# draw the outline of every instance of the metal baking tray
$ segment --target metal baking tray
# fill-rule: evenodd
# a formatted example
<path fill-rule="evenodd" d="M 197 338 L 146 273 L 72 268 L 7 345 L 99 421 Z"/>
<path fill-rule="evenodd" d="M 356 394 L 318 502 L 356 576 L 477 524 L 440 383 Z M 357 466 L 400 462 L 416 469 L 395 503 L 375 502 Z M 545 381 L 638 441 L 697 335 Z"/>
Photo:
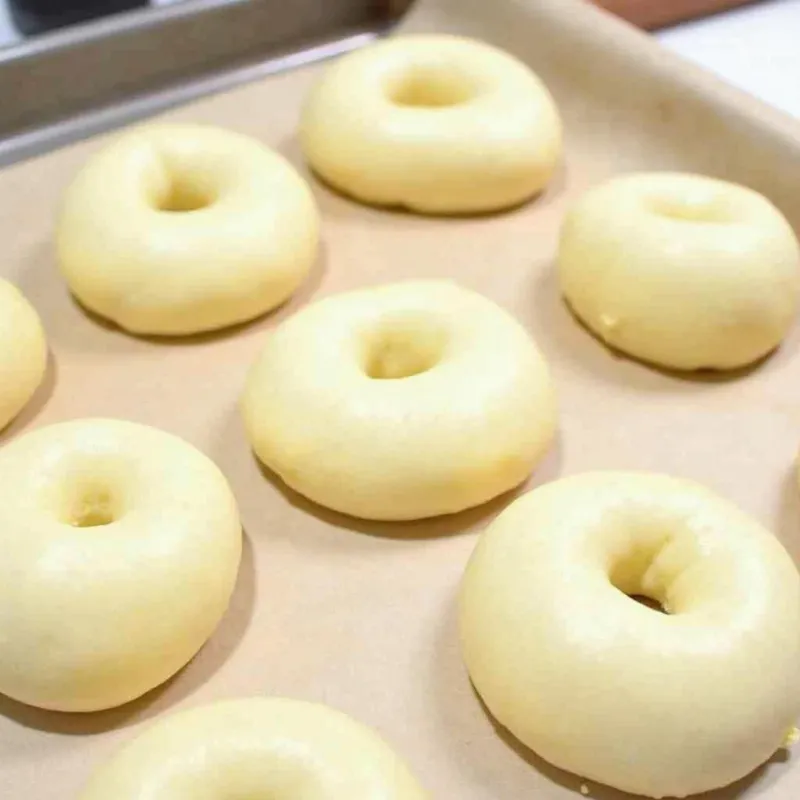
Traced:
<path fill-rule="evenodd" d="M 140 9 L 28 39 L 0 50 L 0 167 L 78 139 L 134 121 L 170 107 L 277 72 L 345 52 L 386 31 L 412 0 L 189 0 L 173 5 Z"/>
<path fill-rule="evenodd" d="M 431 218 L 361 206 L 330 190 L 307 171 L 296 135 L 302 100 L 322 69 L 317 63 L 269 75 L 168 110 L 165 119 L 219 125 L 257 138 L 286 156 L 309 182 L 321 213 L 323 246 L 309 279 L 285 306 L 247 325 L 214 334 L 169 340 L 132 337 L 85 314 L 71 297 L 54 264 L 53 227 L 64 190 L 105 137 L 94 137 L 0 170 L 0 275 L 19 285 L 43 319 L 52 356 L 46 382 L 23 413 L 0 437 L 0 444 L 26 431 L 67 419 L 104 415 L 149 424 L 181 437 L 215 459 L 237 496 L 246 535 L 242 565 L 231 608 L 207 645 L 174 679 L 131 704 L 99 714 L 52 714 L 0 697 L 0 797 L 16 800 L 74 800 L 90 773 L 117 749 L 162 715 L 224 698 L 279 694 L 326 703 L 375 728 L 407 762 L 434 799 L 449 800 L 579 800 L 585 783 L 591 800 L 632 800 L 622 794 L 551 767 L 501 729 L 478 702 L 461 659 L 455 606 L 459 581 L 480 532 L 515 494 L 461 514 L 409 523 L 372 523 L 335 514 L 302 498 L 257 465 L 245 438 L 237 405 L 247 371 L 275 326 L 306 304 L 337 292 L 407 279 L 444 278 L 480 292 L 511 312 L 534 337 L 551 366 L 561 405 L 558 440 L 522 491 L 559 477 L 596 469 L 647 469 L 696 480 L 736 503 L 778 535 L 796 560 L 800 557 L 800 493 L 794 464 L 800 437 L 800 327 L 764 362 L 732 375 L 682 375 L 654 369 L 608 350 L 577 323 L 559 296 L 553 265 L 564 210 L 588 187 L 621 172 L 670 169 L 701 172 L 750 185 L 770 197 L 800 230 L 800 128 L 794 121 L 669 54 L 650 37 L 580 0 L 416 0 L 396 32 L 443 32 L 480 38 L 514 53 L 541 75 L 561 108 L 566 132 L 565 164 L 540 198 L 504 213 L 474 217 Z M 703 796 L 703 800 L 796 800 L 800 795 L 800 760 L 796 746 L 731 787 Z M 367 27 L 368 36 L 383 30 L 383 21 Z"/>

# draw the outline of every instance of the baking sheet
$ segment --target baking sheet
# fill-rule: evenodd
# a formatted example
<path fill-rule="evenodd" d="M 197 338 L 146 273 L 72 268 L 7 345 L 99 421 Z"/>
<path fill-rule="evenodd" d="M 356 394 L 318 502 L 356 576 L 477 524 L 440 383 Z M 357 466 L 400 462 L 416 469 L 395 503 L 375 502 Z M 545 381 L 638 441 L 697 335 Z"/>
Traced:
<path fill-rule="evenodd" d="M 796 558 L 800 555 L 800 498 L 791 466 L 800 437 L 800 361 L 798 329 L 775 355 L 753 369 L 726 377 L 680 377 L 612 354 L 574 321 L 559 298 L 552 268 L 559 222 L 566 206 L 583 188 L 616 172 L 639 169 L 692 169 L 744 182 L 767 193 L 798 226 L 800 216 L 798 131 L 792 122 L 670 57 L 642 35 L 577 0 L 422 0 L 409 17 L 405 29 L 458 32 L 483 38 L 524 57 L 546 79 L 566 117 L 566 164 L 542 198 L 510 213 L 469 219 L 431 219 L 361 207 L 312 182 L 324 219 L 324 244 L 314 273 L 288 306 L 250 325 L 221 334 L 171 341 L 135 339 L 86 316 L 71 300 L 53 265 L 52 227 L 59 196 L 74 172 L 99 142 L 88 142 L 0 172 L 1 274 L 18 282 L 43 316 L 53 353 L 46 385 L 2 440 L 39 425 L 81 416 L 114 416 L 153 425 L 180 435 L 212 456 L 225 471 L 238 497 L 246 531 L 245 554 L 232 608 L 208 646 L 172 682 L 124 708 L 91 715 L 49 714 L 0 698 L 0 797 L 52 800 L 74 797 L 93 768 L 158 715 L 222 698 L 275 693 L 330 703 L 378 729 L 406 759 L 433 797 L 466 800 L 578 798 L 582 780 L 548 766 L 496 729 L 471 689 L 458 652 L 454 601 L 460 576 L 478 533 L 510 498 L 449 518 L 414 524 L 378 524 L 353 520 L 313 506 L 262 473 L 246 445 L 236 406 L 244 376 L 269 330 L 304 303 L 341 290 L 415 277 L 450 277 L 496 300 L 525 322 L 551 363 L 561 402 L 560 437 L 529 485 L 589 469 L 651 469 L 696 479 L 732 499 L 776 532 Z M 317 67 L 276 77 L 171 113 L 172 118 L 219 124 L 265 139 L 302 167 L 294 132 L 301 100 Z M 800 796 L 798 756 L 780 756 L 734 787 L 708 795 L 716 800 L 787 800 Z M 588 782 L 592 798 L 619 800 L 622 794 Z"/>

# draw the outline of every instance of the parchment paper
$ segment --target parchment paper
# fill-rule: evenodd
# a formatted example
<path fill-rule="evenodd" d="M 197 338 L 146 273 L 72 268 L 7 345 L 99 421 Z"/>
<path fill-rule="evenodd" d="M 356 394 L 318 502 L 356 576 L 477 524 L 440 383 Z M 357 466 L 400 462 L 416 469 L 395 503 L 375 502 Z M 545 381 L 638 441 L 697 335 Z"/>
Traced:
<path fill-rule="evenodd" d="M 548 82 L 565 116 L 567 164 L 541 199 L 510 213 L 470 219 L 433 219 L 363 208 L 311 181 L 324 217 L 324 246 L 312 277 L 285 308 L 241 329 L 187 340 L 153 341 L 133 338 L 90 318 L 75 305 L 55 270 L 51 237 L 58 199 L 77 168 L 99 143 L 87 142 L 0 173 L 0 271 L 22 286 L 44 319 L 53 353 L 46 385 L 2 441 L 38 425 L 97 414 L 148 423 L 180 435 L 213 457 L 227 474 L 240 503 L 248 543 L 232 608 L 210 643 L 174 681 L 129 706 L 96 715 L 66 715 L 38 711 L 0 698 L 0 798 L 34 800 L 73 799 L 94 766 L 159 715 L 221 698 L 275 693 L 329 703 L 374 727 L 402 754 L 433 797 L 455 800 L 560 800 L 577 796 L 583 781 L 547 765 L 495 728 L 470 687 L 457 646 L 454 601 L 460 574 L 480 530 L 511 498 L 450 518 L 419 524 L 376 524 L 357 521 L 316 508 L 261 473 L 245 441 L 236 406 L 245 373 L 269 331 L 301 305 L 339 290 L 422 276 L 451 277 L 504 305 L 527 325 L 550 361 L 560 393 L 560 438 L 529 485 L 589 469 L 650 469 L 697 479 L 741 505 L 777 533 L 795 556 L 800 555 L 800 497 L 791 466 L 800 438 L 800 338 L 797 331 L 768 361 L 740 374 L 718 378 L 669 375 L 609 352 L 572 318 L 558 296 L 552 266 L 559 221 L 568 202 L 586 186 L 622 170 L 687 168 L 740 181 L 766 192 L 796 223 L 800 222 L 800 147 L 795 124 L 664 53 L 643 36 L 576 0 L 422 0 L 406 22 L 405 29 L 458 32 L 483 38 L 524 57 Z M 170 117 L 227 126 L 266 140 L 303 168 L 294 133 L 300 103 L 318 67 L 282 75 L 181 109 Z M 714 799 L 792 800 L 800 796 L 798 757 L 780 757 L 738 785 L 712 795 Z M 590 797 L 619 800 L 621 794 L 589 783 Z"/>

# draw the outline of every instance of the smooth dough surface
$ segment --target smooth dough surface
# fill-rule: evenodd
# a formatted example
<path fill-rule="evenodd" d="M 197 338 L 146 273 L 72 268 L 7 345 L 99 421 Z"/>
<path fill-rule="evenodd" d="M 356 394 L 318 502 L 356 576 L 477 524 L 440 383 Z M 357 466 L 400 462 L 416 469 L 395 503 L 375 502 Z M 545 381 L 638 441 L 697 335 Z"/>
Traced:
<path fill-rule="evenodd" d="M 339 294 L 304 308 L 269 334 L 263 351 L 249 373 L 242 403 L 245 426 L 256 455 L 292 488 L 321 505 L 358 517 L 389 520 L 415 519 L 456 512 L 482 503 L 524 482 L 555 436 L 556 402 L 548 368 L 528 333 L 508 313 L 482 296 L 445 281 L 411 281 Z"/>
<path fill-rule="evenodd" d="M 314 170 L 334 187 L 355 198 L 371 204 L 405 207 L 418 212 L 439 214 L 487 212 L 518 204 L 543 190 L 561 160 L 562 126 L 556 105 L 541 80 L 524 64 L 511 55 L 480 41 L 454 36 L 416 35 L 391 38 L 350 53 L 329 67 L 306 100 L 300 130 L 303 151 Z"/>
<path fill-rule="evenodd" d="M 154 124 L 131 130 L 89 159 L 66 193 L 57 231 L 59 266 L 73 293 L 88 309 L 137 334 L 178 335 L 206 331 L 241 323 L 265 313 L 285 301 L 303 281 L 316 257 L 318 241 L 318 212 L 306 183 L 282 156 L 253 139 L 234 132 L 207 126 L 183 124 Z"/>
<path fill-rule="evenodd" d="M 800 710 L 800 580 L 792 560 L 776 538 L 733 505 L 695 483 L 650 473 L 585 473 L 542 486 L 515 501 L 484 533 L 465 572 L 460 597 L 460 624 L 463 653 L 473 683 L 497 720 L 539 755 L 560 768 L 628 792 L 655 797 L 682 797 L 730 784 L 768 760 L 789 736 Z M 660 602 L 666 614 L 632 599 L 636 594 Z"/>
<path fill-rule="evenodd" d="M 0 429 L 5 428 L 17 415 L 29 401 L 43 380 L 47 365 L 47 343 L 40 319 L 34 308 L 14 285 L 0 279 Z"/>
<path fill-rule="evenodd" d="M 280 800 L 423 800 L 426 796 L 402 761 L 376 733 L 338 711 L 318 704 L 280 698 L 250 698 L 222 702 L 169 716 L 149 728 L 94 775 L 79 800 L 233 800 L 254 798 Z"/>
<path fill-rule="evenodd" d="M 209 638 L 226 609 L 236 580 L 241 548 L 241 530 L 235 500 L 222 473 L 206 456 L 176 437 L 146 426 L 117 420 L 83 419 L 45 427 L 19 437 L 0 449 L 0 483 L 4 488 L 0 523 L 0 693 L 27 704 L 60 711 L 93 711 L 123 704 L 158 686 L 183 667 Z"/>
<path fill-rule="evenodd" d="M 681 370 L 737 368 L 754 362 L 778 346 L 795 319 L 800 299 L 800 250 L 790 224 L 766 198 L 745 187 L 697 175 L 673 173 L 627 174 L 589 190 L 570 210 L 563 226 L 558 266 L 562 292 L 574 311 L 600 338 L 617 349 L 648 362 Z"/>

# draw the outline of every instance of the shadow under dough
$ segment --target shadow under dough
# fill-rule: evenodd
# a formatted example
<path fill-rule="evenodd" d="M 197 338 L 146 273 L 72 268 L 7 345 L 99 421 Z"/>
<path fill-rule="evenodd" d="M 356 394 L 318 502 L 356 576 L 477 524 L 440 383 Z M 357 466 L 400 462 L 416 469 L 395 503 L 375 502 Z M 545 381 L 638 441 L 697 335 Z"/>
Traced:
<path fill-rule="evenodd" d="M 431 692 L 436 699 L 435 708 L 454 748 L 460 749 L 455 755 L 460 765 L 468 765 L 479 782 L 495 783 L 492 772 L 503 768 L 490 747 L 476 747 L 472 745 L 486 735 L 485 723 L 489 724 L 492 734 L 531 769 L 551 782 L 572 792 L 579 792 L 582 785 L 589 787 L 589 796 L 595 800 L 640 800 L 640 796 L 630 794 L 565 771 L 547 762 L 519 740 L 493 716 L 471 682 L 462 659 L 458 633 L 457 608 L 457 592 L 454 591 L 442 617 L 439 631 L 433 646 L 433 671 Z M 756 785 L 761 789 L 770 772 L 789 760 L 788 752 L 783 749 L 777 751 L 770 760 L 740 780 L 726 787 L 694 796 L 701 800 L 743 800 Z M 460 737 L 451 736 L 454 730 L 463 732 Z M 475 726 L 485 725 L 482 734 Z M 531 786 L 531 793 L 537 787 Z"/>
<path fill-rule="evenodd" d="M 276 324 L 312 300 L 322 284 L 327 271 L 328 256 L 325 242 L 321 240 L 317 256 L 308 274 L 292 295 L 276 307 L 252 319 L 216 330 L 186 335 L 165 336 L 133 333 L 87 308 L 70 292 L 64 280 L 58 272 L 50 246 L 41 245 L 31 256 L 19 280 L 20 288 L 39 313 L 49 341 L 59 341 L 59 346 L 81 352 L 108 352 L 128 354 L 143 343 L 164 346 L 192 346 L 227 340 L 246 332 Z"/>
<path fill-rule="evenodd" d="M 58 380 L 58 365 L 52 351 L 48 351 L 46 369 L 42 381 L 30 399 L 15 418 L 0 432 L 0 441 L 10 439 L 31 425 L 43 410 L 55 392 Z"/>
<path fill-rule="evenodd" d="M 399 218 L 415 218 L 427 221 L 431 224 L 488 219 L 512 215 L 532 205 L 541 208 L 562 197 L 567 188 L 567 167 L 565 161 L 561 161 L 547 185 L 539 192 L 511 205 L 494 210 L 478 212 L 424 212 L 416 211 L 401 203 L 379 204 L 360 200 L 343 187 L 332 184 L 306 161 L 298 138 L 293 134 L 274 148 L 290 161 L 308 183 L 325 215 L 338 216 L 351 216 L 359 211 L 371 217 L 374 222 L 390 222 Z"/>
<path fill-rule="evenodd" d="M 253 549 L 248 536 L 243 532 L 242 556 L 237 580 L 228 609 L 210 639 L 188 664 L 165 682 L 144 695 L 121 706 L 97 712 L 81 713 L 52 711 L 29 706 L 0 695 L 0 714 L 25 727 L 65 735 L 94 735 L 146 721 L 164 712 L 191 695 L 200 687 L 207 683 L 231 656 L 246 633 L 255 607 L 257 590 Z"/>
<path fill-rule="evenodd" d="M 251 456 L 263 478 L 282 495 L 290 505 L 324 522 L 329 526 L 371 536 L 386 538 L 430 539 L 467 533 L 485 525 L 512 502 L 531 488 L 531 481 L 541 485 L 555 479 L 560 473 L 562 457 L 560 436 L 557 436 L 549 451 L 536 468 L 529 479 L 522 484 L 480 505 L 455 513 L 418 520 L 398 521 L 376 521 L 362 519 L 329 509 L 310 500 L 287 485 L 277 474 L 260 462 L 251 450 Z"/>
<path fill-rule="evenodd" d="M 523 760 L 554 783 L 574 790 L 576 783 L 588 786 L 589 796 L 595 800 L 641 800 L 641 795 L 634 795 L 572 774 L 554 766 L 540 757 L 518 739 L 495 718 L 473 687 L 473 694 L 498 737 Z M 700 800 L 741 800 L 749 790 L 764 778 L 771 765 L 785 763 L 789 758 L 785 750 L 778 750 L 768 762 L 738 781 L 726 787 L 691 796 Z"/>
<path fill-rule="evenodd" d="M 610 383 L 621 384 L 638 390 L 659 391 L 692 391 L 708 386 L 728 384 L 743 379 L 767 367 L 774 359 L 778 358 L 785 347 L 780 347 L 750 365 L 732 370 L 703 369 L 691 371 L 675 370 L 644 361 L 621 351 L 604 341 L 584 323 L 561 293 L 558 282 L 556 266 L 554 262 L 536 271 L 536 277 L 532 287 L 530 328 L 536 333 L 537 341 L 550 343 L 548 349 L 555 346 L 559 352 L 550 356 L 569 358 L 586 372 Z"/>
<path fill-rule="evenodd" d="M 317 257 L 308 274 L 292 295 L 277 306 L 250 320 L 210 331 L 178 336 L 148 335 L 124 332 L 128 335 L 155 345 L 201 345 L 211 342 L 228 340 L 247 332 L 259 331 L 263 327 L 274 326 L 312 301 L 322 284 L 326 275 L 328 262 L 326 244 L 321 240 Z M 97 316 L 84 309 L 93 318 Z M 116 330 L 123 330 L 112 324 Z"/>
<path fill-rule="evenodd" d="M 792 462 L 783 479 L 780 500 L 780 505 L 776 513 L 774 524 L 777 535 L 796 563 L 800 563 L 800 480 L 798 476 L 798 467 L 796 463 Z"/>

